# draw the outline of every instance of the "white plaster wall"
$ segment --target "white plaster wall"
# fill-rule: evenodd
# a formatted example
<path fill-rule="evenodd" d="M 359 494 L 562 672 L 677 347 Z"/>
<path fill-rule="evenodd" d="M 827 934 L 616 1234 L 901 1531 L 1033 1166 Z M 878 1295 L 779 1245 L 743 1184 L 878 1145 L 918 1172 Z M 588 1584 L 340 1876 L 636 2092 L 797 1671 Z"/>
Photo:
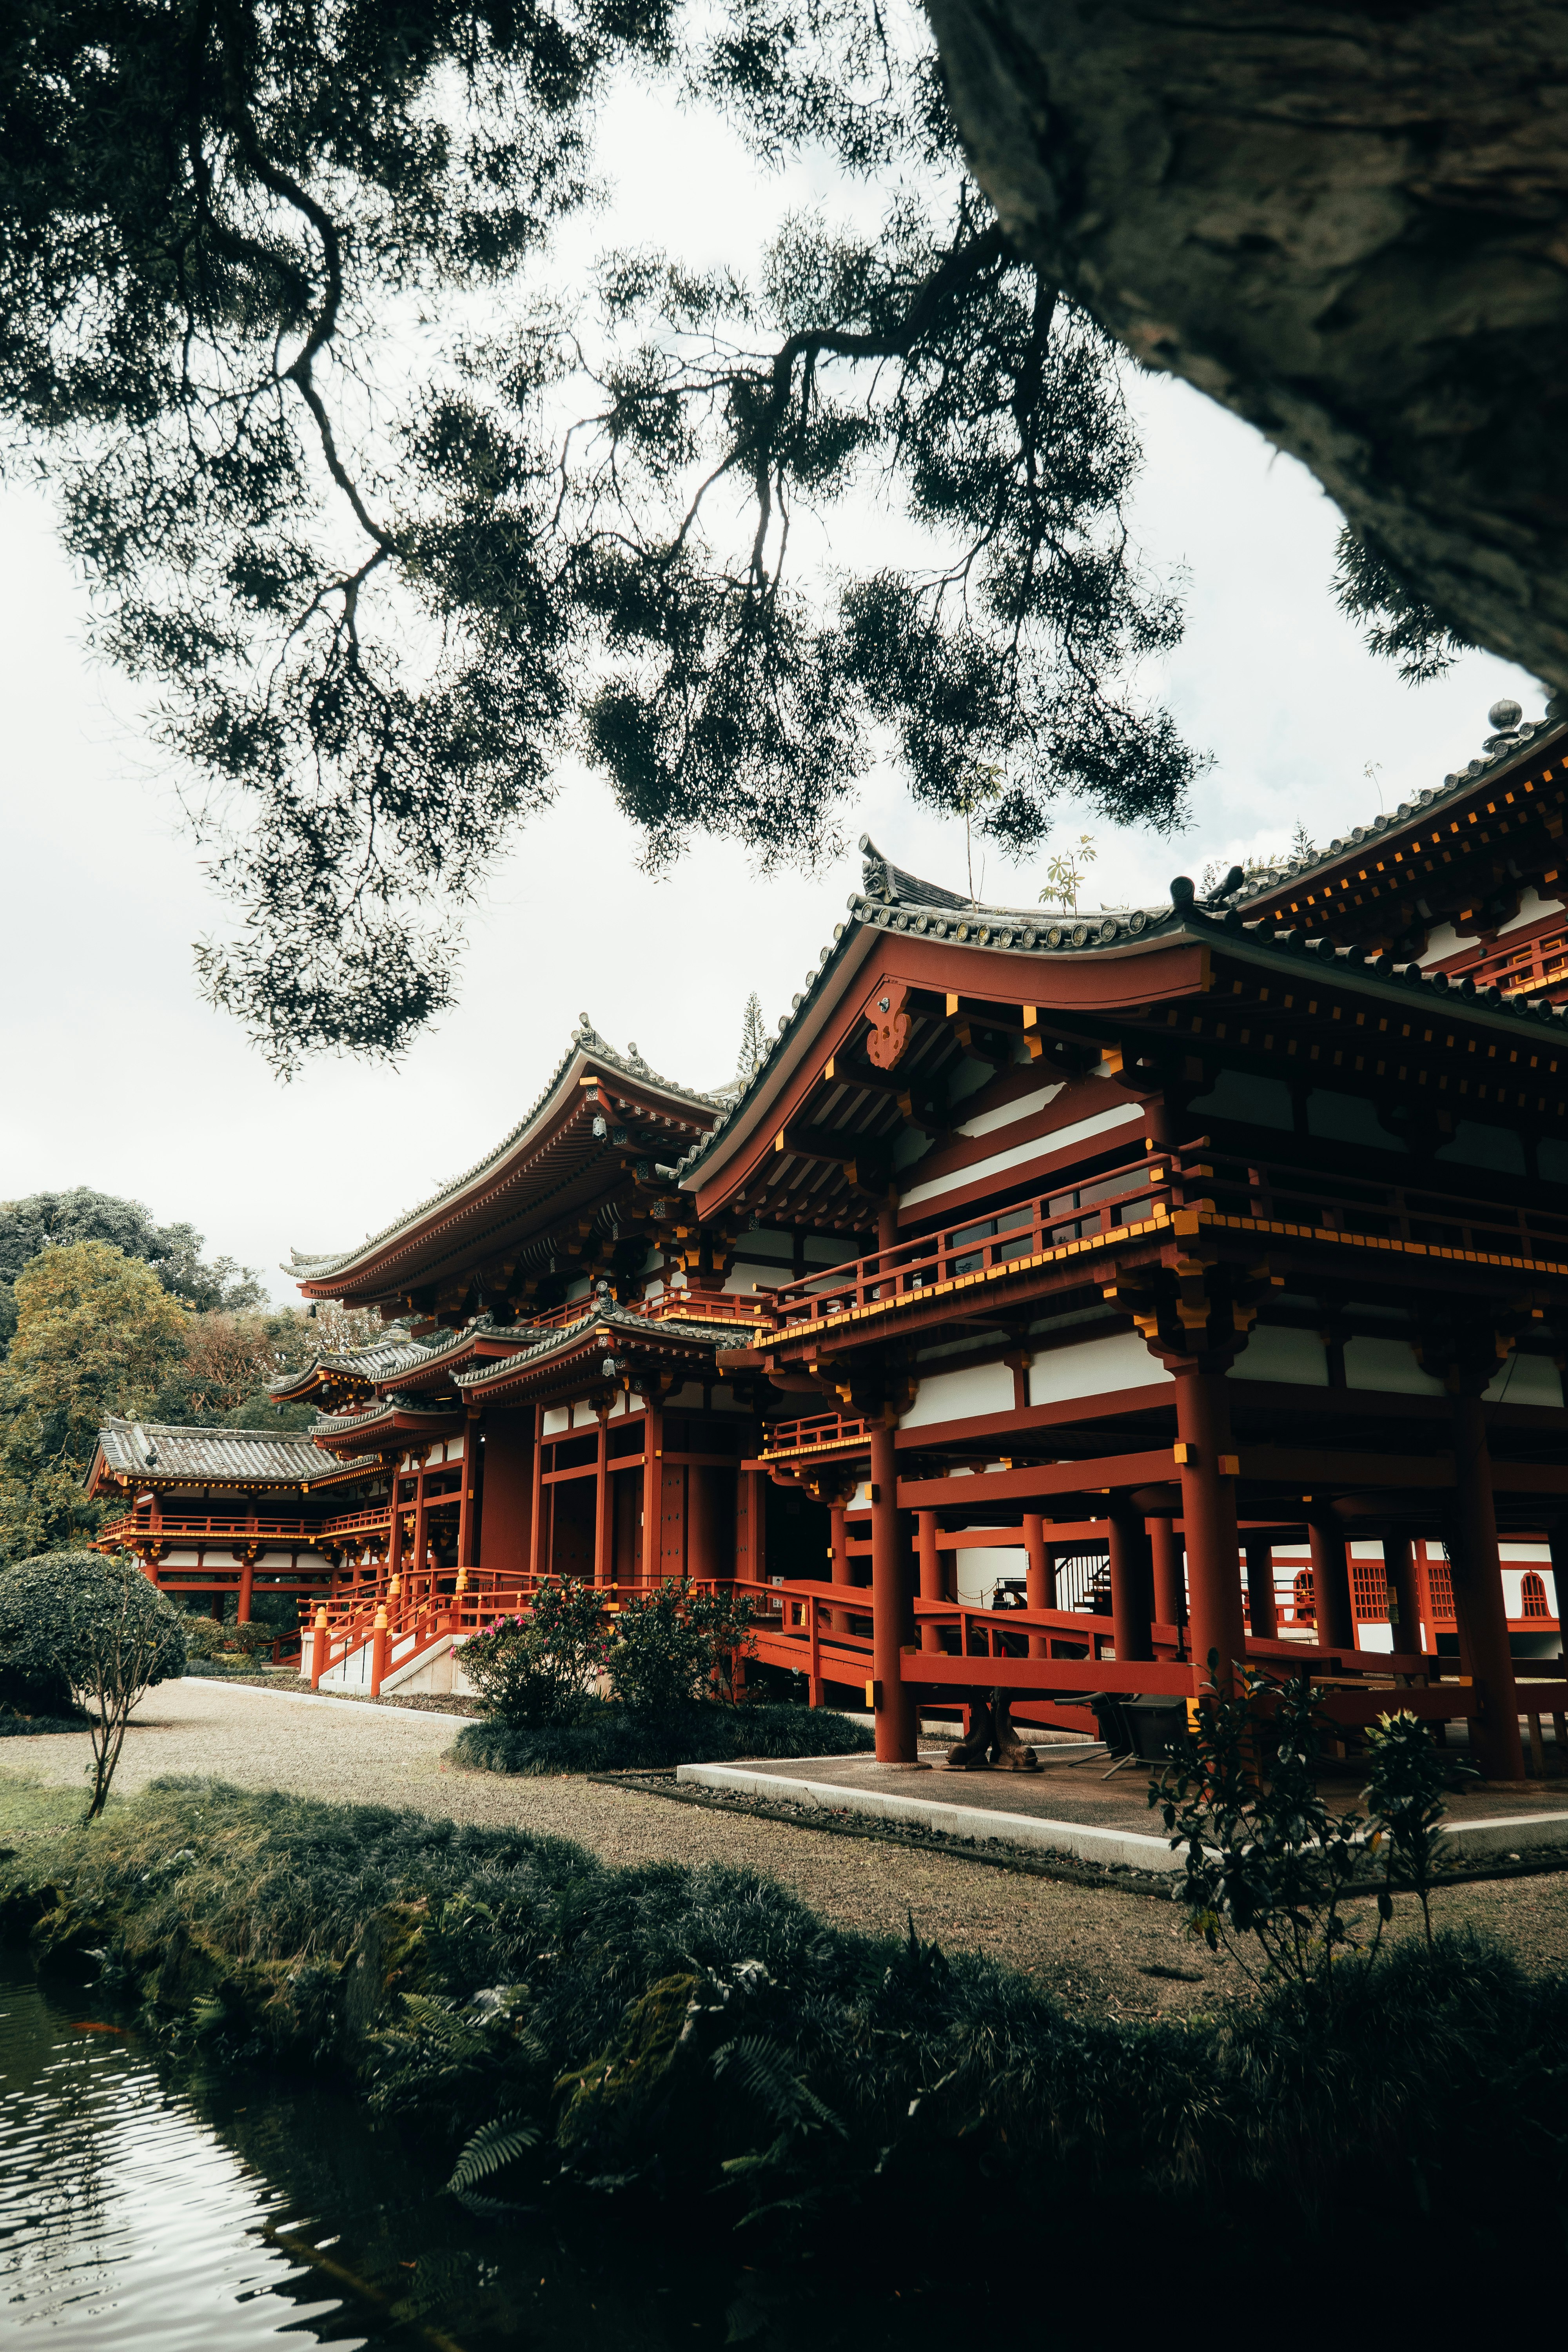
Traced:
<path fill-rule="evenodd" d="M 1518 1351 L 1501 1366 L 1484 1393 L 1489 1401 L 1561 1409 L 1563 1403 L 1562 1379 L 1554 1363 L 1548 1358 Z"/>
<path fill-rule="evenodd" d="M 1444 1382 L 1419 1365 L 1409 1344 L 1404 1339 L 1358 1337 L 1347 1340 L 1344 1350 L 1346 1387 L 1396 1393 L 1442 1395 L 1447 1392 Z"/>
<path fill-rule="evenodd" d="M 1317 1333 L 1283 1327 L 1254 1327 L 1247 1346 L 1237 1360 L 1230 1376 L 1236 1379 L 1327 1387 L 1329 1375 L 1326 1352 Z"/>
<path fill-rule="evenodd" d="M 564 1432 L 572 1426 L 571 1409 L 566 1407 L 548 1408 L 544 1413 L 542 1423 L 542 1434 L 549 1436 Z"/>
<path fill-rule="evenodd" d="M 1109 1334 L 1037 1354 L 1027 1377 L 1030 1403 L 1041 1404 L 1131 1389 L 1168 1384 L 1174 1378 L 1150 1352 L 1139 1332 Z"/>
<path fill-rule="evenodd" d="M 953 1132 L 967 1139 L 977 1139 L 1004 1129 L 1043 1109 L 1062 1092 L 1066 1082 L 1062 1081 L 1025 1095 L 994 1110 L 978 1115 L 958 1125 Z"/>
<path fill-rule="evenodd" d="M 1004 1364 L 995 1363 L 921 1377 L 918 1391 L 911 1408 L 902 1417 L 900 1425 L 905 1429 L 1013 1410 L 1014 1388 L 1012 1371 Z"/>
<path fill-rule="evenodd" d="M 1142 1104 L 1123 1102 L 1043 1136 L 1037 1137 L 904 1192 L 900 1197 L 901 1205 L 908 1207 L 942 1197 L 953 1192 L 1048 1153 L 1064 1150 L 1145 1117 Z"/>
<path fill-rule="evenodd" d="M 958 1551 L 954 1554 L 957 1597 L 971 1606 L 987 1606 L 998 1582 L 1020 1580 L 1026 1575 L 1027 1555 L 1023 1549 L 992 1546 Z"/>

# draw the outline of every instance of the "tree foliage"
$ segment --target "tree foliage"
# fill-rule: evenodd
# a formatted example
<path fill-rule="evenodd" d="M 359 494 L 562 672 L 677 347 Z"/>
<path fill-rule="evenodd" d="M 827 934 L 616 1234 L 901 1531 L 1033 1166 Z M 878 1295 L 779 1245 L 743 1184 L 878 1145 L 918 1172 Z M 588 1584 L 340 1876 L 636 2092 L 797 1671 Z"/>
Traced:
<path fill-rule="evenodd" d="M 0 1666 L 35 1683 L 61 1675 L 77 1700 L 92 1707 L 89 1820 L 101 1813 L 118 1760 L 130 1712 L 149 1686 L 183 1674 L 186 1652 L 179 1612 L 132 1559 L 77 1550 L 58 1550 L 25 1560 L 0 1574 Z"/>
<path fill-rule="evenodd" d="M 1345 527 L 1339 532 L 1333 593 L 1342 612 L 1363 627 L 1369 650 L 1379 656 L 1397 662 L 1401 677 L 1409 685 L 1424 684 L 1443 676 L 1473 640 L 1448 625 L 1416 592 L 1371 532 Z"/>
<path fill-rule="evenodd" d="M 608 1655 L 607 1674 L 614 1696 L 626 1706 L 655 1715 L 681 1709 L 699 1699 L 720 1696 L 734 1702 L 734 1659 L 756 1647 L 749 1630 L 754 1612 L 751 1597 L 730 1585 L 709 1588 L 668 1580 L 625 1603 L 616 1621 L 616 1642 Z"/>
<path fill-rule="evenodd" d="M 15 1285 L 17 1324 L 0 1378 L 0 1558 L 21 1559 L 96 1528 L 100 1514 L 81 1489 L 99 1429 L 110 1412 L 147 1415 L 166 1377 L 184 1357 L 191 1318 L 188 1310 L 164 1289 L 149 1264 L 99 1240 L 48 1248 L 24 1267 Z"/>
<path fill-rule="evenodd" d="M 535 1591 L 528 1615 L 501 1615 L 464 1643 L 462 1670 L 489 1714 L 513 1727 L 571 1723 L 580 1716 L 609 1650 L 603 1596 L 592 1586 L 573 1579 L 546 1579 Z"/>
<path fill-rule="evenodd" d="M 891 741 L 917 799 L 952 811 L 977 756 L 1003 762 L 1009 781 L 978 828 L 1012 855 L 1037 845 L 1065 793 L 1112 821 L 1177 824 L 1199 761 L 1138 677 L 1181 634 L 1173 596 L 1141 574 L 1125 521 L 1138 457 L 1110 342 L 1043 270 L 1021 261 L 963 167 L 923 15 L 858 0 L 734 0 L 708 12 L 661 0 L 17 0 L 0 39 L 0 389 L 16 436 L 58 484 L 67 542 L 98 592 L 99 648 L 154 690 L 168 741 L 192 765 L 194 818 L 238 929 L 199 950 L 203 983 L 287 1069 L 313 1047 L 393 1055 L 450 999 L 462 911 L 517 822 L 551 803 L 562 751 L 581 744 L 663 866 L 699 831 L 744 842 L 763 867 L 835 849 L 849 793 L 877 744 Z M 594 192 L 593 131 L 607 91 L 626 75 L 656 76 L 668 102 L 719 108 L 763 166 L 811 149 L 846 174 L 849 217 L 784 216 L 757 266 L 698 272 L 655 251 L 606 254 L 591 289 L 551 287 L 547 241 Z M 816 583 L 798 565 L 796 520 L 868 486 L 900 517 L 915 553 Z"/>
<path fill-rule="evenodd" d="M 243 1268 L 227 1255 L 203 1261 L 204 1238 L 188 1222 L 158 1226 L 143 1204 L 79 1186 L 61 1192 L 46 1192 L 0 1204 L 0 1344 L 9 1339 L 16 1327 L 15 1282 L 24 1267 L 48 1247 L 90 1241 L 109 1244 L 129 1256 L 147 1260 L 166 1290 L 199 1312 L 237 1312 L 259 1307 L 263 1295 L 253 1268 Z"/>

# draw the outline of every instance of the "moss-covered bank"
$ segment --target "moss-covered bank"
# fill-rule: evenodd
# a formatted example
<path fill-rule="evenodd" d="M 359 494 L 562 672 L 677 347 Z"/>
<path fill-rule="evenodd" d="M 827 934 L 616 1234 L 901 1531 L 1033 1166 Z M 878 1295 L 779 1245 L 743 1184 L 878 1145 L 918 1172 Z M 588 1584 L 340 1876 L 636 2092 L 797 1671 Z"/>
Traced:
<path fill-rule="evenodd" d="M 837 1933 L 768 1879 L 726 1870 L 611 1869 L 566 1842 L 187 1781 L 161 1783 L 93 1828 L 9 1863 L 0 1877 L 0 1921 L 49 1962 L 101 1951 L 106 1985 L 156 2029 L 202 2035 L 237 2057 L 340 2067 L 383 2113 L 415 2114 L 456 2152 L 476 2126 L 503 2113 L 539 2139 L 499 2180 L 532 2176 L 679 2197 L 698 2231 L 766 2210 L 765 2236 L 809 2212 L 813 2241 L 878 2209 L 922 2233 L 974 2225 L 1074 2234 L 1201 2223 L 1208 2258 L 1341 2226 L 1366 2243 L 1366 2221 L 1450 2253 L 1498 2231 L 1561 2234 L 1564 2193 L 1561 2116 L 1568 2085 L 1568 1984 L 1525 1978 L 1502 1953 L 1456 1938 L 1342 1969 L 1331 2013 L 1279 1993 L 1200 2024 L 1131 2025 L 1076 2016 L 991 1962 Z M 1476 2165 L 1474 2149 L 1512 2152 L 1499 2165 Z"/>
<path fill-rule="evenodd" d="M 527 1775 L 658 1769 L 680 1762 L 712 1762 L 866 1753 L 874 1748 L 874 1736 L 866 1724 L 828 1709 L 781 1705 L 754 1705 L 734 1707 L 705 1703 L 657 1711 L 592 1700 L 574 1723 L 517 1725 L 491 1716 L 474 1721 L 459 1731 L 452 1753 L 457 1763 L 508 1774 Z"/>

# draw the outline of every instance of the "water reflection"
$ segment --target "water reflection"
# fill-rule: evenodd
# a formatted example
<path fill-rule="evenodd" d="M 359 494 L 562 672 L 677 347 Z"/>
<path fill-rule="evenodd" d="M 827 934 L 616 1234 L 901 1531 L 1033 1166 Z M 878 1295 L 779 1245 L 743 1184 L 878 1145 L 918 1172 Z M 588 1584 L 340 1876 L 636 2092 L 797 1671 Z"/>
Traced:
<path fill-rule="evenodd" d="M 769 2282 L 694 2227 L 671 2246 L 624 2236 L 611 2210 L 488 2221 L 438 2193 L 450 2158 L 395 2126 L 374 2125 L 347 2093 L 285 2075 L 232 2073 L 171 2059 L 97 2011 L 94 1992 L 37 1983 L 14 1957 L 0 1968 L 0 2331 L 57 2352 L 238 2352 L 287 2334 L 289 2343 L 481 2352 L 527 2337 L 543 2352 L 660 2352 L 749 2336 L 756 2346 L 826 2343 L 804 2273 Z M 859 2347 L 881 2331 L 855 2325 Z"/>

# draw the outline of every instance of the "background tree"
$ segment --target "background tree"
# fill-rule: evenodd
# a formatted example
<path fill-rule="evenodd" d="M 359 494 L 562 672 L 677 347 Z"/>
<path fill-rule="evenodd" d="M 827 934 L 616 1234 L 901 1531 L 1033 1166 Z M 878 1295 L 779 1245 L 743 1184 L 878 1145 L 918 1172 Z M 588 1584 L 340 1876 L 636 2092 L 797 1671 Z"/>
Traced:
<path fill-rule="evenodd" d="M 742 1084 L 749 1084 L 769 1051 L 769 1042 L 760 996 L 753 991 L 749 994 L 743 1013 L 742 1039 L 738 1056 L 736 1076 Z"/>
<path fill-rule="evenodd" d="M 199 1311 L 236 1311 L 260 1306 L 264 1296 L 254 1269 L 240 1267 L 227 1255 L 203 1262 L 204 1239 L 188 1223 L 159 1226 L 142 1203 L 78 1186 L 62 1192 L 42 1192 L 0 1204 L 0 1344 L 9 1339 L 16 1327 L 14 1284 L 24 1267 L 48 1247 L 89 1241 L 107 1243 L 128 1255 L 146 1260 L 168 1292 Z"/>
<path fill-rule="evenodd" d="M 184 1357 L 190 1313 L 164 1289 L 145 1260 L 129 1257 L 105 1242 L 89 1241 L 47 1249 L 24 1267 L 15 1283 L 17 1324 L 0 1378 L 0 1558 L 19 1559 L 43 1551 L 98 1525 L 100 1514 L 80 1491 L 100 1428 L 109 1412 L 146 1416 L 167 1374 Z"/>
<path fill-rule="evenodd" d="M 184 1673 L 186 1653 L 180 1613 L 132 1560 L 77 1550 L 56 1550 L 13 1566 L 0 1575 L 0 1668 L 29 1683 L 62 1675 L 77 1702 L 89 1706 L 91 1793 L 86 1819 L 101 1814 L 120 1756 L 130 1713 L 148 1687 Z"/>
<path fill-rule="evenodd" d="M 450 998 L 461 911 L 517 821 L 549 804 L 563 750 L 580 743 L 662 866 L 698 831 L 744 841 L 763 866 L 827 854 L 872 748 L 890 741 L 919 801 L 957 810 L 976 758 L 1006 769 L 978 829 L 1009 855 L 1033 847 L 1066 793 L 1113 822 L 1178 825 L 1201 761 L 1138 686 L 1139 667 L 1180 636 L 1175 600 L 1140 572 L 1125 518 L 1139 460 L 1110 343 L 1052 266 L 1024 259 L 963 166 L 923 14 L 868 0 L 744 0 L 685 11 L 672 0 L 526 0 L 503 11 L 468 0 L 16 0 L 0 31 L 0 401 L 59 489 L 67 543 L 96 590 L 100 648 L 153 690 L 168 740 L 195 769 L 194 818 L 239 925 L 200 954 L 205 992 L 245 1021 L 279 1067 L 321 1046 L 392 1055 Z M 876 193 L 877 226 L 785 216 L 757 267 L 699 273 L 647 250 L 607 255 L 591 289 L 552 289 L 542 272 L 549 233 L 590 194 L 596 110 L 617 73 L 657 74 L 668 99 L 720 108 L 764 165 L 809 148 Z M 799 572 L 792 523 L 864 484 L 902 511 L 922 552 L 821 584 Z"/>

